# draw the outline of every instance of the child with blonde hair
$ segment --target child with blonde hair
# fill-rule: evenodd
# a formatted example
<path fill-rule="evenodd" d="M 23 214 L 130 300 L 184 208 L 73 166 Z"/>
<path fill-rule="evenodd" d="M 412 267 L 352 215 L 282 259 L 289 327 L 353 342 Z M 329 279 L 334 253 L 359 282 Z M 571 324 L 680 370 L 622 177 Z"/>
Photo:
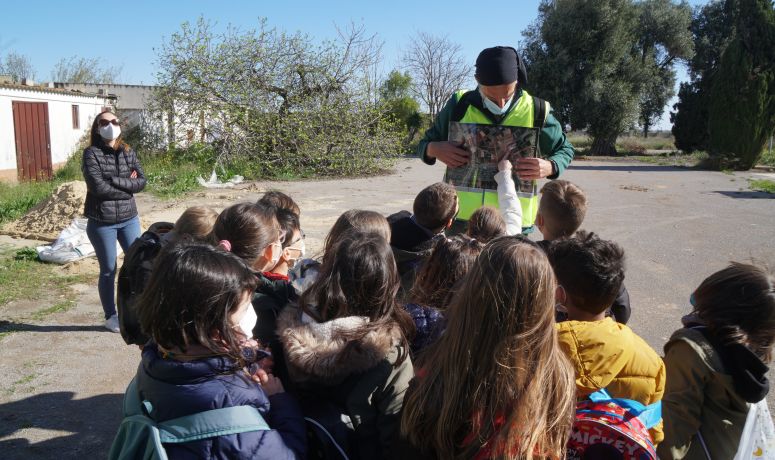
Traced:
<path fill-rule="evenodd" d="M 544 253 L 535 243 L 518 236 L 498 238 L 486 246 L 466 276 L 449 306 L 446 332 L 419 358 L 417 376 L 404 401 L 400 440 L 394 458 L 482 459 L 495 458 L 522 459 L 564 458 L 573 420 L 575 401 L 573 371 L 566 356 L 559 349 L 554 322 L 554 300 L 556 285 L 552 269 Z"/>

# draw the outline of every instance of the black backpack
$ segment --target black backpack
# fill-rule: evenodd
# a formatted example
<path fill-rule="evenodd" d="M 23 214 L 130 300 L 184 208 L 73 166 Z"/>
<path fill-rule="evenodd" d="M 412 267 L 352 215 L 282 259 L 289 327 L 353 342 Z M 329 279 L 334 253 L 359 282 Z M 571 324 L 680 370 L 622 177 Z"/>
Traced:
<path fill-rule="evenodd" d="M 355 451 L 356 437 L 349 417 L 346 412 L 333 403 L 322 400 L 301 400 L 301 404 L 306 426 L 308 453 L 307 457 L 311 460 L 355 460 L 359 458 Z"/>
<path fill-rule="evenodd" d="M 173 229 L 173 223 L 159 222 L 154 224 L 136 240 L 132 244 L 125 254 L 124 260 L 118 275 L 117 292 L 117 301 L 120 330 L 122 337 L 127 344 L 145 345 L 150 338 L 142 332 L 138 319 L 135 305 L 148 283 L 155 259 L 163 247 L 162 236 Z"/>

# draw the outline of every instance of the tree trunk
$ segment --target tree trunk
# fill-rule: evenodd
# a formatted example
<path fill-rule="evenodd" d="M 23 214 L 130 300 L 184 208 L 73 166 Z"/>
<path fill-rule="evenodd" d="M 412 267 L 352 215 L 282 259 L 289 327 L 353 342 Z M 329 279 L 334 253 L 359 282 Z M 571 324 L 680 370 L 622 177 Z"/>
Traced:
<path fill-rule="evenodd" d="M 643 126 L 643 130 L 644 138 L 648 138 L 649 129 L 649 125 L 648 124 L 644 124 Z"/>
<path fill-rule="evenodd" d="M 609 156 L 616 156 L 617 152 L 615 144 L 616 138 L 619 136 L 613 135 L 615 136 L 601 137 L 594 137 L 592 145 L 590 149 L 590 155 Z"/>

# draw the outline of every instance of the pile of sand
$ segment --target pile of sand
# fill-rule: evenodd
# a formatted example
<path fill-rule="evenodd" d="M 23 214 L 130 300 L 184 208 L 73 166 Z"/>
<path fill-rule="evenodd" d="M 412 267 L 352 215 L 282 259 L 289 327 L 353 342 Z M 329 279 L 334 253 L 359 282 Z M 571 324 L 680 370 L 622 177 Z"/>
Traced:
<path fill-rule="evenodd" d="M 68 226 L 75 217 L 82 216 L 87 190 L 86 183 L 82 181 L 72 181 L 60 185 L 49 198 L 40 203 L 19 219 L 6 225 L 0 232 L 12 236 L 30 239 L 48 241 L 54 241 L 62 230 Z"/>

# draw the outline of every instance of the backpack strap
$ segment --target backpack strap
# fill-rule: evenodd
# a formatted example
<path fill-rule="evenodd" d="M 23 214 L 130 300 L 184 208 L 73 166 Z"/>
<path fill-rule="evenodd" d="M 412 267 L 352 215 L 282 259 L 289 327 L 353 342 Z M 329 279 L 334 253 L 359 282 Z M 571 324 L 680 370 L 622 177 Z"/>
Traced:
<path fill-rule="evenodd" d="M 637 401 L 628 399 L 618 398 L 612 398 L 604 388 L 589 395 L 588 399 L 596 403 L 602 403 L 611 402 L 616 404 L 625 409 L 640 420 L 647 429 L 649 429 L 657 425 L 662 420 L 661 411 L 662 405 L 660 400 L 647 406 Z"/>
<path fill-rule="evenodd" d="M 544 126 L 547 114 L 547 105 L 546 101 L 535 96 L 532 96 L 533 98 L 534 114 L 533 127 L 542 128 Z"/>
<path fill-rule="evenodd" d="M 504 117 L 495 115 L 485 108 L 479 90 L 472 90 L 463 94 L 457 102 L 451 117 L 451 122 L 459 122 L 464 116 L 469 106 L 473 106 L 481 112 L 494 124 L 499 124 Z M 533 98 L 534 114 L 533 126 L 540 128 L 544 126 L 547 114 L 547 102 L 535 96 L 530 96 Z M 515 105 L 518 99 L 512 98 L 511 105 Z"/>
<path fill-rule="evenodd" d="M 256 431 L 267 431 L 271 429 L 259 412 L 257 408 L 250 406 L 237 406 L 214 409 L 158 423 L 158 427 L 160 431 L 160 438 L 162 443 L 182 443 L 214 437 Z"/>
<path fill-rule="evenodd" d="M 271 429 L 255 407 L 243 405 L 210 410 L 156 423 L 154 428 L 158 429 L 160 442 L 165 443 L 182 443 L 225 435 L 256 431 L 266 431 Z M 150 415 L 153 409 L 152 404 L 146 400 L 141 400 L 137 390 L 136 376 L 130 383 L 126 391 L 124 399 L 124 417 L 130 417 L 141 416 L 153 421 Z"/>
<path fill-rule="evenodd" d="M 499 124 L 500 122 L 499 117 L 497 117 L 484 107 L 480 92 L 477 90 L 472 90 L 463 94 L 456 104 L 452 116 L 451 121 L 458 122 L 464 117 L 469 106 L 473 106 L 481 112 L 494 124 Z"/>

